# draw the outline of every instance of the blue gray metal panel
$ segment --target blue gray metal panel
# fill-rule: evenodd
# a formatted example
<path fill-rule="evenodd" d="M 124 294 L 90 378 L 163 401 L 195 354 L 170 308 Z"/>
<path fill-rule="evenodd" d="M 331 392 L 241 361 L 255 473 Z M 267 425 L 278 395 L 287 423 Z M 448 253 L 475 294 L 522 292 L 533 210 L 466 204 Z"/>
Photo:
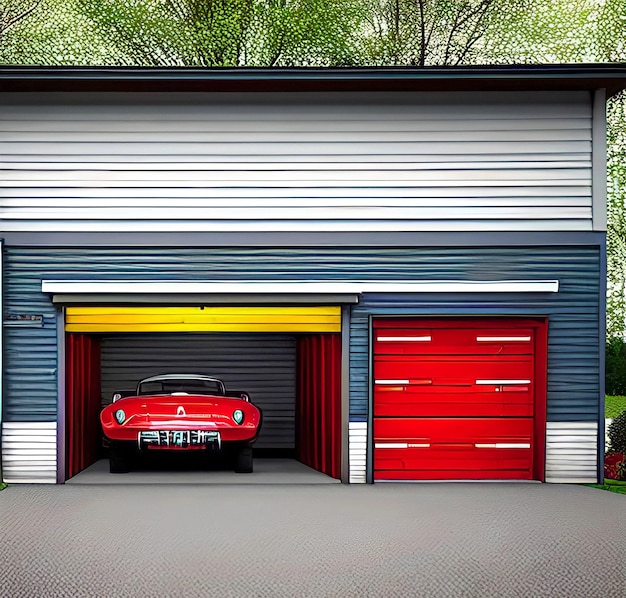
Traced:
<path fill-rule="evenodd" d="M 240 233 L 215 231 L 194 233 L 185 232 L 149 233 L 134 232 L 131 237 L 126 232 L 90 233 L 36 232 L 3 233 L 6 244 L 10 246 L 74 247 L 78 248 L 101 246 L 109 248 L 137 246 L 152 247 L 304 247 L 308 246 L 315 247 L 399 247 L 414 246 L 416 237 L 414 232 L 341 232 L 322 230 L 311 232 L 252 232 Z M 430 247 L 475 246 L 494 247 L 524 245 L 559 246 L 584 243 L 602 243 L 603 233 L 560 231 L 545 231 L 485 231 L 479 234 L 469 231 L 424 231 L 419 234 L 420 245 Z"/>
<path fill-rule="evenodd" d="M 549 316 L 548 374 L 548 392 L 547 417 L 549 421 L 598 421 L 601 389 L 601 367 L 599 343 L 602 332 L 599 325 L 602 286 L 600 282 L 600 248 L 570 248 L 487 249 L 461 250 L 407 250 L 404 262 L 405 267 L 413 266 L 416 280 L 423 277 L 468 279 L 485 278 L 559 278 L 560 288 L 558 294 L 459 294 L 455 295 L 427 294 L 366 295 L 353 310 L 351 332 L 351 404 L 350 421 L 367 421 L 369 389 L 369 316 Z"/>
<path fill-rule="evenodd" d="M 270 248 L 83 248 L 6 248 L 6 280 L 5 314 L 43 314 L 43 328 L 6 327 L 6 364 L 5 415 L 8 421 L 55 421 L 57 404 L 57 344 L 55 311 L 48 297 L 41 293 L 41 279 L 106 279 L 269 280 L 430 280 L 560 279 L 560 293 L 546 295 L 526 294 L 462 295 L 390 294 L 364 296 L 361 304 L 352 310 L 350 362 L 350 419 L 366 422 L 369 372 L 368 361 L 369 315 L 493 315 L 546 316 L 550 317 L 549 348 L 548 419 L 552 421 L 598 421 L 600 382 L 600 246 L 571 246 L 565 247 L 480 247 L 420 248 L 412 247 L 374 248 L 370 247 Z"/>

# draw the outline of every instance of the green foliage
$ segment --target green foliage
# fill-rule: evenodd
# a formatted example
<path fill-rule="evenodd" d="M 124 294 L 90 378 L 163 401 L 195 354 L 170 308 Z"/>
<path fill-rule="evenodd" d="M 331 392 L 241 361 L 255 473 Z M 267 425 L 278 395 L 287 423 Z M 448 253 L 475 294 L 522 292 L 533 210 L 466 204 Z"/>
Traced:
<path fill-rule="evenodd" d="M 612 420 L 607 432 L 611 452 L 626 454 L 626 410 Z"/>
<path fill-rule="evenodd" d="M 339 66 L 356 64 L 356 33 L 359 29 L 361 5 L 358 0 L 70 0 L 63 2 L 56 0 L 34 0 L 42 3 L 37 10 L 14 26 L 9 35 L 0 36 L 0 63 L 22 64 L 140 66 L 162 67 L 173 66 L 225 67 L 250 66 Z"/>
<path fill-rule="evenodd" d="M 509 14 L 529 5 L 527 0 L 363 0 L 363 11 L 362 60 L 369 65 L 452 65 L 481 62 L 482 53 L 481 42 L 496 28 L 496 24 L 503 14 Z"/>
<path fill-rule="evenodd" d="M 6 488 L 7 486 L 8 485 L 2 482 L 0 482 L 0 491 Z"/>
<path fill-rule="evenodd" d="M 619 415 L 622 411 L 626 411 L 626 396 L 615 396 L 607 395 L 605 398 L 605 417 L 613 419 Z"/>
<path fill-rule="evenodd" d="M 486 48 L 492 61 L 500 63 L 565 63 L 602 61 L 599 45 L 600 32 L 599 25 L 605 19 L 609 20 L 603 28 L 604 33 L 614 36 L 606 38 L 611 45 L 616 38 L 616 16 L 604 10 L 602 3 L 595 0 L 546 0 L 532 2 L 508 13 L 506 19 L 499 19 L 497 35 L 491 36 L 486 40 Z"/>
<path fill-rule="evenodd" d="M 0 5 L 0 35 L 6 34 L 10 29 L 29 17 L 36 9 L 41 0 L 4 0 Z"/>
<path fill-rule="evenodd" d="M 626 94 L 622 93 L 609 101 L 607 109 L 607 273 L 607 336 L 623 338 L 626 330 L 626 307 L 625 303 L 626 283 Z"/>
<path fill-rule="evenodd" d="M 613 396 L 626 395 L 626 345 L 622 339 L 618 337 L 609 338 L 606 344 L 605 363 L 605 380 L 606 394 Z"/>
<path fill-rule="evenodd" d="M 14 24 L 11 28 L 0 35 L 0 63 L 9 64 L 40 65 L 111 65 L 120 63 L 120 54 L 114 41 L 100 36 L 93 23 L 84 15 L 78 12 L 75 0 L 64 2 L 56 0 L 38 0 L 36 8 L 24 18 Z"/>

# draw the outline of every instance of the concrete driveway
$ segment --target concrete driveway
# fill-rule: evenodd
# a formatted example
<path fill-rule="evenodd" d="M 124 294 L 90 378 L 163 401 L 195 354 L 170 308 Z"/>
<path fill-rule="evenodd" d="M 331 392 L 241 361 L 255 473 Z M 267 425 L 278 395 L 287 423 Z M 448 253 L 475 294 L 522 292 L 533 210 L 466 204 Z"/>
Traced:
<path fill-rule="evenodd" d="M 157 597 L 323 597 L 328 596 L 449 597 L 626 597 L 626 496 L 577 486 L 505 483 L 378 484 L 374 486 L 302 484 L 278 485 L 119 485 L 11 486 L 0 493 L 0 595 L 8 597 Z"/>

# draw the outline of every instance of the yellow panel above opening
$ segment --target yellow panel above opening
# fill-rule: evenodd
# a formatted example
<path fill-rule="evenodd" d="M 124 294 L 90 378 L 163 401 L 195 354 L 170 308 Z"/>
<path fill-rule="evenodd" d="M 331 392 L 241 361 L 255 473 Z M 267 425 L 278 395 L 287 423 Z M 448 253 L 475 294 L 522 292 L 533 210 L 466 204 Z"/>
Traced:
<path fill-rule="evenodd" d="M 341 308 L 337 306 L 310 306 L 288 307 L 245 306 L 219 307 L 212 306 L 200 307 L 112 306 L 90 307 L 66 307 L 66 332 L 101 333 L 138 332 L 332 332 L 341 332 Z"/>

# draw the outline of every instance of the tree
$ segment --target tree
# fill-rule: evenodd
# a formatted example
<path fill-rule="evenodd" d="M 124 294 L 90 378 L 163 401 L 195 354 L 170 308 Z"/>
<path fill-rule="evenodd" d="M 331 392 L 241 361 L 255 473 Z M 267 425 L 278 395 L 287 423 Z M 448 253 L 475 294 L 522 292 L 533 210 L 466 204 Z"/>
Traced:
<path fill-rule="evenodd" d="M 607 307 L 607 338 L 618 337 L 623 338 L 626 330 L 626 95 L 623 93 L 609 101 L 607 112 L 607 145 L 608 149 L 607 162 Z"/>
<path fill-rule="evenodd" d="M 345 65 L 353 62 L 351 37 L 358 28 L 358 0 L 165 0 L 158 2 L 139 0 L 111 3 L 100 0 L 77 0 L 77 6 L 81 13 L 93 23 L 100 36 L 116 45 L 121 63 L 146 66 L 195 66 L 218 67 L 297 65 Z"/>
<path fill-rule="evenodd" d="M 5 0 L 0 6 L 0 36 L 2 36 L 12 27 L 30 15 L 37 7 L 41 0 Z"/>
<path fill-rule="evenodd" d="M 520 11 L 527 6 L 526 0 L 365 0 L 364 18 L 365 23 L 363 60 L 367 64 L 426 66 L 424 65 L 452 65 L 481 62 L 482 44 L 502 15 Z"/>

